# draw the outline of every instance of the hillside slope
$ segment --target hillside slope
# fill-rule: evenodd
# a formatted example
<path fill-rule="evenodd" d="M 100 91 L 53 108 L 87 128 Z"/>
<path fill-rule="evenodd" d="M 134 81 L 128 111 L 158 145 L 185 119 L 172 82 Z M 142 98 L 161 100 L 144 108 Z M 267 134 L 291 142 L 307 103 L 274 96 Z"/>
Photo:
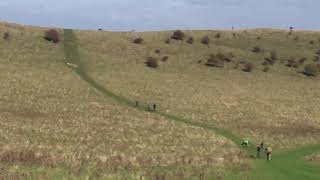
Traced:
<path fill-rule="evenodd" d="M 71 51 L 64 43 L 53 44 L 42 39 L 44 29 L 8 24 L 1 24 L 0 33 L 10 32 L 9 38 L 0 40 L 2 48 L 0 64 L 2 82 L 0 92 L 2 136 L 0 160 L 4 163 L 5 174 L 11 176 L 55 178 L 62 177 L 77 178 L 81 177 L 133 179 L 142 178 L 196 179 L 207 177 L 223 177 L 224 171 L 248 172 L 247 156 L 228 140 L 209 130 L 219 127 L 238 135 L 249 138 L 251 142 L 263 141 L 277 151 L 281 148 L 295 147 L 299 144 L 319 144 L 320 113 L 317 109 L 320 103 L 318 88 L 319 77 L 309 77 L 302 74 L 304 64 L 318 64 L 316 51 L 320 49 L 319 32 L 295 32 L 291 35 L 284 31 L 263 29 L 230 32 L 206 31 L 185 31 L 186 35 L 194 37 L 194 43 L 190 44 L 183 41 L 170 40 L 169 44 L 164 42 L 171 36 L 173 32 L 120 33 L 110 32 L 76 31 L 77 59 L 81 59 L 81 68 L 99 84 L 95 86 L 78 72 L 66 67 L 65 62 L 73 61 L 68 55 Z M 296 164 L 291 170 L 305 166 L 300 157 L 317 150 L 317 146 L 289 152 L 287 157 L 276 152 L 276 161 L 279 166 L 291 164 L 293 157 L 299 157 Z M 262 161 L 256 161 L 253 171 L 247 177 L 257 177 L 267 170 L 273 173 L 273 177 L 283 177 L 290 178 L 288 174 L 273 167 L 267 168 Z M 224 68 L 211 67 L 204 65 L 210 55 L 219 53 L 229 58 L 232 62 L 224 62 Z M 117 102 L 117 100 L 139 101 L 140 109 L 156 103 L 158 113 L 152 113 L 129 107 Z M 160 62 L 160 67 L 153 69 L 145 66 L 144 62 L 149 55 L 159 60 L 164 56 L 169 56 L 168 62 Z M 269 72 L 261 72 L 264 67 L 261 63 L 272 54 L 276 54 L 275 65 L 269 65 Z M 297 69 L 285 66 L 290 60 L 299 61 L 303 58 L 307 59 Z M 241 62 L 253 63 L 253 72 L 243 72 Z M 103 89 L 100 84 L 118 97 L 104 96 L 96 90 Z M 304 177 L 316 178 L 315 171 L 316 167 L 306 169 Z M 200 43 L 202 37 L 207 35 L 210 40 L 209 46 Z M 144 38 L 144 44 L 135 44 L 131 42 L 138 37 Z M 186 124 L 172 121 L 176 118 L 184 118 L 188 120 Z M 258 53 L 251 52 L 255 46 L 262 47 L 262 51 Z M 59 31 L 65 44 L 70 40 L 63 37 L 63 31 Z M 267 173 L 260 177 L 271 176 Z M 177 115 L 173 119 L 169 114 Z"/>
<path fill-rule="evenodd" d="M 93 78 L 112 91 L 129 99 L 151 104 L 155 103 L 162 111 L 173 112 L 198 122 L 203 122 L 209 125 L 221 127 L 259 142 L 263 141 L 277 148 L 291 147 L 298 144 L 320 143 L 320 113 L 318 109 L 320 104 L 319 77 L 306 76 L 302 73 L 306 64 L 319 64 L 317 52 L 320 48 L 320 32 L 294 31 L 290 36 L 287 31 L 267 29 L 256 29 L 258 30 L 234 31 L 185 31 L 186 36 L 195 38 L 192 45 L 185 41 L 171 40 L 169 44 L 164 42 L 171 37 L 173 32 L 108 32 L 78 31 L 77 35 L 79 39 L 81 56 L 87 67 L 89 73 Z M 231 62 L 225 64 L 223 68 L 210 67 L 205 65 L 209 55 L 221 53 L 227 56 L 232 53 Z M 146 58 L 150 56 L 160 60 L 165 56 L 169 57 L 166 62 L 160 62 L 159 67 L 154 69 L 145 66 Z M 272 52 L 275 56 L 275 64 L 266 66 L 271 70 L 263 73 L 265 57 L 270 59 Z M 242 72 L 241 67 L 241 62 L 253 64 L 253 72 Z M 203 36 L 208 36 L 210 40 L 209 46 L 205 45 L 200 42 Z M 288 67 L 291 61 L 297 62 L 303 61 L 297 68 Z M 143 38 L 145 43 L 139 44 L 132 43 L 135 38 Z M 256 46 L 262 49 L 258 54 L 251 51 Z M 216 38 L 219 33 L 221 38 Z M 161 53 L 156 53 L 157 48 Z"/>
<path fill-rule="evenodd" d="M 113 178 L 135 178 L 139 177 L 152 178 L 159 175 L 174 178 L 183 175 L 187 177 L 198 177 L 200 172 L 206 171 L 210 176 L 221 176 L 226 166 L 231 167 L 246 163 L 240 150 L 228 140 L 210 131 L 174 122 L 152 113 L 143 113 L 135 109 L 124 107 L 111 99 L 105 97 L 80 79 L 72 70 L 65 65 L 65 56 L 62 43 L 54 44 L 43 39 L 44 29 L 8 24 L 0 24 L 0 33 L 10 32 L 9 40 L 0 39 L 0 75 L 1 79 L 0 90 L 0 154 L 1 168 L 4 169 L 3 178 L 75 178 L 91 176 L 98 178 L 106 177 Z M 214 164 L 216 169 L 211 169 Z"/>

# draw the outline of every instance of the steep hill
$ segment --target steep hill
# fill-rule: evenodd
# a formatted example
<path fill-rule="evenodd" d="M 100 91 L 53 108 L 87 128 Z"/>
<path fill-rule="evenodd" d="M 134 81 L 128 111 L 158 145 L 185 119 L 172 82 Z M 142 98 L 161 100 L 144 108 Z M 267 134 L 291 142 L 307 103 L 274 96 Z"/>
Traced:
<path fill-rule="evenodd" d="M 305 76 L 305 64 L 312 64 L 315 68 L 319 64 L 320 32 L 289 32 L 281 30 L 264 29 L 229 31 L 183 31 L 186 36 L 183 41 L 171 39 L 173 32 L 129 32 L 73 31 L 76 41 L 69 44 L 70 38 L 60 29 L 61 42 L 55 44 L 42 39 L 45 29 L 41 28 L 2 23 L 0 27 L 0 32 L 4 38 L 0 39 L 0 70 L 1 84 L 0 96 L 1 150 L 0 159 L 3 163 L 4 176 L 21 177 L 59 178 L 63 177 L 74 178 L 84 177 L 120 179 L 156 178 L 179 179 L 221 177 L 233 170 L 244 172 L 252 167 L 252 162 L 245 153 L 233 143 L 240 143 L 240 138 L 250 138 L 250 143 L 263 141 L 277 150 L 292 148 L 302 145 L 320 143 L 320 113 L 318 109 L 320 103 L 319 76 Z M 155 68 L 146 67 L 145 62 L 148 58 L 158 60 L 159 66 Z M 240 137 L 230 140 L 220 135 L 229 136 L 215 128 L 223 129 Z M 157 104 L 157 113 L 143 111 L 152 104 Z M 81 67 L 75 69 L 66 67 L 66 61 Z M 136 38 L 143 38 L 142 44 L 133 43 Z M 129 103 L 136 101 L 140 105 L 136 108 Z M 250 144 L 250 152 L 254 151 L 254 144 Z M 210 39 L 206 45 L 203 39 Z M 194 37 L 192 43 L 189 37 Z M 165 55 L 168 59 L 162 60 Z"/>

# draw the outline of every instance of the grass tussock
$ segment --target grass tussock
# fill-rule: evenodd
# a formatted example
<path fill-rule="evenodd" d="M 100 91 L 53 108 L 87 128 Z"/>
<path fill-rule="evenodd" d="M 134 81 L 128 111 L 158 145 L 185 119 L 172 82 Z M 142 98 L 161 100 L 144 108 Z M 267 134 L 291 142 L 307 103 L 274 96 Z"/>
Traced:
<path fill-rule="evenodd" d="M 263 70 L 263 72 L 267 72 L 271 69 L 268 67 L 264 67 Z"/>
<path fill-rule="evenodd" d="M 0 153 L 0 161 L 3 163 L 9 163 L 13 164 L 18 163 L 39 164 L 46 163 L 44 164 L 49 164 L 49 159 L 43 155 L 35 152 L 32 150 L 25 150 L 21 151 L 15 150 L 6 150 Z"/>
<path fill-rule="evenodd" d="M 320 72 L 320 65 L 318 64 L 306 64 L 304 68 L 304 72 L 303 73 L 307 76 L 318 76 Z"/>

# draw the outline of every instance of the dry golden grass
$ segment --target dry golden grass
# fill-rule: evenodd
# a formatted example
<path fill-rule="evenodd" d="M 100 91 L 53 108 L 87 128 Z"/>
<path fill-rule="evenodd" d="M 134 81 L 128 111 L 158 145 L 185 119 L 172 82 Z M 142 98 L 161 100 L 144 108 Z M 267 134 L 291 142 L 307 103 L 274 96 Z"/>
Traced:
<path fill-rule="evenodd" d="M 144 113 L 140 111 L 122 106 L 110 99 L 106 98 L 80 79 L 74 72 L 64 65 L 63 45 L 50 43 L 42 39 L 43 29 L 24 27 L 7 24 L 0 24 L 0 32 L 10 31 L 14 38 L 9 41 L 0 40 L 0 48 L 4 50 L 0 52 L 0 74 L 1 80 L 0 91 L 0 159 L 2 163 L 6 164 L 4 168 L 8 171 L 8 177 L 15 176 L 13 172 L 17 172 L 19 178 L 32 176 L 32 171 L 21 169 L 22 164 L 40 165 L 46 167 L 65 167 L 75 175 L 81 174 L 84 169 L 90 167 L 94 168 L 99 177 L 106 176 L 115 177 L 124 170 L 128 172 L 138 172 L 137 176 L 154 178 L 159 172 L 161 176 L 176 178 L 185 173 L 196 174 L 199 169 L 209 174 L 221 173 L 218 167 L 233 164 L 242 164 L 246 163 L 240 150 L 228 140 L 209 131 L 170 121 L 152 113 Z M 157 167 L 167 168 L 167 170 L 158 172 Z M 45 179 L 49 174 L 39 174 Z M 212 171 L 212 166 L 216 166 L 216 171 Z M 184 169 L 191 166 L 191 170 Z"/>
<path fill-rule="evenodd" d="M 316 161 L 320 162 L 320 153 L 315 153 L 317 154 L 313 154 L 306 157 L 307 160 L 310 161 Z"/>
<path fill-rule="evenodd" d="M 243 31 L 222 31 L 220 39 L 214 38 L 218 31 L 185 31 L 187 36 L 193 36 L 196 42 L 192 44 L 172 40 L 170 44 L 165 44 L 164 40 L 170 37 L 173 32 L 149 32 L 141 33 L 123 32 L 119 33 L 111 32 L 77 31 L 80 42 L 80 51 L 82 59 L 86 63 L 91 76 L 107 88 L 116 93 L 134 100 L 138 100 L 147 103 L 156 103 L 161 111 L 169 112 L 214 126 L 224 127 L 236 134 L 240 134 L 258 141 L 263 141 L 274 146 L 283 148 L 299 144 L 320 143 L 320 112 L 318 108 L 320 104 L 319 77 L 313 78 L 306 77 L 292 69 L 285 67 L 280 61 L 291 56 L 301 58 L 306 56 L 308 62 L 312 62 L 312 58 L 317 49 L 320 49 L 319 32 L 293 32 L 301 38 L 297 41 L 284 30 L 259 29 Z M 210 68 L 197 63 L 200 59 L 204 63 L 208 55 L 216 52 L 228 53 L 232 52 L 235 56 L 235 61 L 229 64 L 223 69 Z M 146 56 L 157 56 L 152 50 L 161 49 L 161 56 L 166 55 L 170 56 L 170 61 L 161 64 L 157 70 L 146 68 L 143 63 Z M 265 73 L 261 64 L 275 49 L 279 59 L 277 63 L 270 67 L 270 71 Z M 237 61 L 250 61 L 255 67 L 251 73 L 242 72 L 233 68 Z M 212 45 L 208 48 L 200 43 L 200 38 L 207 35 L 212 39 Z M 138 46 L 130 43 L 134 37 L 142 37 L 146 44 Z M 258 54 L 251 52 L 252 48 L 257 45 L 265 49 L 264 53 Z M 318 41 L 312 47 L 308 42 L 314 40 Z M 232 33 L 237 33 L 236 38 L 232 38 Z M 261 39 L 257 40 L 258 35 Z"/>

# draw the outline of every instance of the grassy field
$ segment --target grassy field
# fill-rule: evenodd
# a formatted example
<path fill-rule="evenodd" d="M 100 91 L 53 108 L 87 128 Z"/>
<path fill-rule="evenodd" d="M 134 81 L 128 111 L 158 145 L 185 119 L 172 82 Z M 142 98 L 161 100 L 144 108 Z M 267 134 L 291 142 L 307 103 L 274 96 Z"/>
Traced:
<path fill-rule="evenodd" d="M 106 98 L 88 84 L 80 79 L 74 71 L 65 65 L 64 43 L 52 44 L 42 39 L 43 29 L 4 24 L 0 25 L 1 34 L 10 31 L 10 40 L 0 40 L 1 50 L 0 71 L 1 82 L 0 87 L 0 120 L 1 125 L 0 132 L 1 139 L 0 143 L 1 177 L 6 178 L 45 178 L 76 178 L 83 177 L 121 179 L 125 178 L 134 179 L 142 177 L 151 179 L 157 176 L 174 178 L 189 177 L 197 178 L 204 173 L 213 176 L 223 176 L 226 167 L 234 167 L 246 164 L 245 154 L 241 151 L 229 140 L 210 131 L 171 121 L 158 115 L 125 107 L 110 98 Z"/>
<path fill-rule="evenodd" d="M 214 38 L 218 31 L 185 31 L 196 39 L 194 44 L 173 41 L 169 44 L 163 43 L 173 32 L 128 33 L 77 31 L 73 34 L 65 34 L 64 43 L 52 44 L 42 39 L 43 29 L 1 24 L 0 32 L 10 31 L 14 35 L 9 41 L 0 39 L 2 48 L 0 66 L 0 77 L 6 80 L 1 85 L 0 102 L 4 108 L 0 109 L 1 113 L 1 153 L 0 158 L 3 164 L 4 177 L 54 178 L 59 179 L 63 177 L 73 178 L 136 179 L 194 179 L 223 178 L 227 172 L 231 179 L 282 178 L 292 179 L 294 175 L 288 175 L 287 168 L 294 158 L 297 165 L 290 170 L 304 168 L 304 174 L 294 173 L 295 177 L 318 178 L 315 173 L 318 166 L 309 166 L 308 161 L 301 159 L 318 150 L 319 146 L 275 153 L 275 166 L 266 166 L 264 161 L 253 161 L 248 159 L 248 155 L 234 145 L 243 137 L 248 137 L 254 142 L 264 141 L 276 149 L 287 149 L 303 144 L 319 144 L 320 115 L 317 107 L 320 103 L 318 88 L 319 77 L 307 77 L 296 72 L 303 69 L 290 69 L 281 64 L 281 60 L 290 56 L 307 58 L 307 63 L 311 63 L 320 44 L 317 40 L 320 34 L 313 32 L 298 32 L 288 37 L 286 31 L 270 30 L 260 30 L 236 31 L 236 38 L 232 38 L 232 32 L 223 31 L 220 39 Z M 222 69 L 204 66 L 208 54 L 219 52 L 235 54 L 233 62 L 228 64 Z M 261 62 L 273 50 L 277 51 L 279 59 L 269 72 L 262 72 Z M 150 55 L 159 58 L 169 56 L 168 62 L 161 63 L 158 69 L 150 69 L 144 65 L 145 58 Z M 253 72 L 246 73 L 232 67 L 240 60 L 247 60 L 255 65 Z M 146 104 L 158 104 L 158 113 L 145 112 Z M 199 43 L 199 39 L 207 34 L 212 40 L 209 47 Z M 256 54 L 249 51 L 257 44 L 265 49 L 264 53 Z M 132 44 L 134 37 L 142 37 L 146 40 L 143 45 Z M 76 71 L 66 67 L 65 62 L 77 63 L 79 67 Z M 132 108 L 136 99 L 143 105 L 138 108 Z M 250 153 L 254 152 L 254 144 L 250 144 Z M 160 54 L 154 53 L 155 49 L 160 49 Z M 312 47 L 309 41 L 314 40 Z"/>
<path fill-rule="evenodd" d="M 156 104 L 162 111 L 175 113 L 198 122 L 203 122 L 209 125 L 225 128 L 233 132 L 257 141 L 264 141 L 278 148 L 292 147 L 298 144 L 319 143 L 320 134 L 320 113 L 317 108 L 320 104 L 320 95 L 318 89 L 320 88 L 319 77 L 308 77 L 300 73 L 303 69 L 303 65 L 296 69 L 284 66 L 286 60 L 292 57 L 297 59 L 306 58 L 305 64 L 312 64 L 317 52 L 320 48 L 320 32 L 295 32 L 290 36 L 284 30 L 258 29 L 259 30 L 235 31 L 236 38 L 232 38 L 232 31 L 184 31 L 189 36 L 194 37 L 195 41 L 192 45 L 185 42 L 171 40 L 170 45 L 163 42 L 171 36 L 172 32 L 146 32 L 142 33 L 134 32 L 110 32 L 76 31 L 79 38 L 81 56 L 88 69 L 89 74 L 98 82 L 117 94 L 145 103 Z M 224 68 L 214 68 L 203 65 L 209 54 L 219 52 L 226 54 L 231 53 L 235 56 L 232 62 L 226 64 Z M 152 69 L 145 66 L 144 62 L 149 55 L 159 59 L 165 56 L 169 57 L 168 62 L 161 62 L 159 68 Z M 264 57 L 269 57 L 271 51 L 276 51 L 278 58 L 277 62 L 271 66 L 269 72 L 262 72 Z M 238 61 L 248 61 L 255 65 L 253 71 L 248 73 L 234 68 Z M 199 39 L 206 35 L 212 40 L 209 46 L 201 44 Z M 144 44 L 132 44 L 133 38 L 141 37 L 145 40 Z M 265 50 L 258 54 L 251 51 L 254 46 L 259 46 Z M 217 33 L 222 34 L 220 39 L 214 38 Z M 155 53 L 156 48 L 160 50 L 160 54 Z M 258 41 L 257 37 L 262 37 Z M 295 37 L 300 37 L 297 41 Z"/>

